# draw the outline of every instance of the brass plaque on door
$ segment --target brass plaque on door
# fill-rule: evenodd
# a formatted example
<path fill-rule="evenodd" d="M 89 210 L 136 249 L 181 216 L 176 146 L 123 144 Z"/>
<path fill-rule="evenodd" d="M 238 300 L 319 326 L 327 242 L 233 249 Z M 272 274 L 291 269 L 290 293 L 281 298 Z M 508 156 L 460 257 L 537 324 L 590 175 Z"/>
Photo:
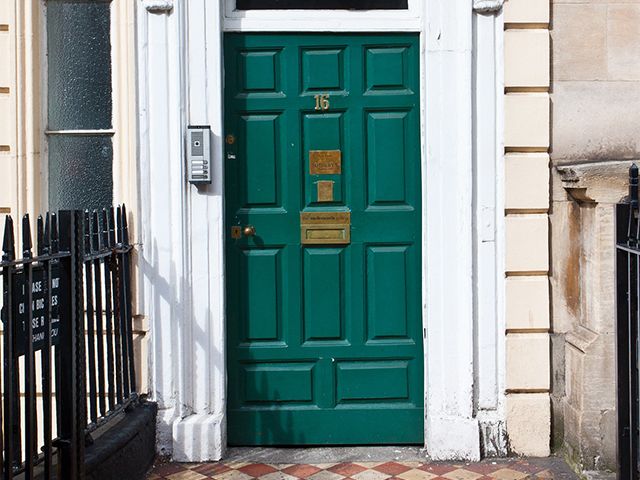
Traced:
<path fill-rule="evenodd" d="M 303 212 L 300 214 L 301 230 L 301 244 L 330 244 L 350 244 L 350 212 Z"/>
<path fill-rule="evenodd" d="M 309 153 L 309 170 L 311 175 L 337 174 L 341 174 L 341 150 L 311 150 Z"/>
<path fill-rule="evenodd" d="M 317 181 L 317 202 L 333 202 L 334 198 L 334 181 Z"/>

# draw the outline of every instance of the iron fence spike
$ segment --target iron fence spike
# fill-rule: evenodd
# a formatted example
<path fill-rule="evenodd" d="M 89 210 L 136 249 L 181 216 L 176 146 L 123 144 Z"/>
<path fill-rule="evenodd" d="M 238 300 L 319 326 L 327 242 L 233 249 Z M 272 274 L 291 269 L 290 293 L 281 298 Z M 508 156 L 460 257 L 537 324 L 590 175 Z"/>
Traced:
<path fill-rule="evenodd" d="M 51 216 L 51 228 L 50 232 L 51 246 L 51 253 L 58 253 L 59 245 L 58 215 L 55 213 L 51 213 L 50 218 Z"/>
<path fill-rule="evenodd" d="M 629 195 L 631 204 L 635 208 L 638 204 L 638 176 L 639 170 L 637 165 L 634 162 L 629 169 Z"/>
<path fill-rule="evenodd" d="M 114 208 L 112 205 L 109 209 L 109 217 L 108 221 L 109 225 L 109 234 L 110 246 L 114 246 L 116 242 L 115 221 L 115 213 Z"/>
<path fill-rule="evenodd" d="M 42 255 L 44 252 L 44 224 L 42 215 L 39 215 L 37 219 L 37 249 L 38 255 Z"/>
<path fill-rule="evenodd" d="M 83 236 L 85 252 L 89 253 L 91 250 L 91 241 L 90 216 L 90 212 L 86 209 L 83 214 L 83 219 L 84 229 Z"/>
<path fill-rule="evenodd" d="M 117 207 L 116 213 L 117 221 L 116 225 L 117 235 L 117 239 L 118 243 L 123 243 L 123 239 L 122 218 L 122 212 L 121 207 Z"/>
<path fill-rule="evenodd" d="M 98 251 L 100 248 L 99 224 L 98 210 L 93 210 L 92 215 L 92 246 L 95 251 Z"/>
<path fill-rule="evenodd" d="M 108 221 L 108 213 L 106 208 L 103 208 L 101 213 L 102 229 L 102 243 L 103 247 L 108 247 L 110 246 L 109 242 Z"/>
<path fill-rule="evenodd" d="M 22 221 L 22 244 L 23 256 L 26 258 L 32 258 L 32 253 L 31 251 L 32 247 L 32 239 L 30 221 L 29 214 L 24 214 Z"/>
<path fill-rule="evenodd" d="M 15 256 L 15 241 L 14 234 L 13 221 L 12 217 L 8 215 L 5 220 L 5 226 L 3 240 L 3 260 L 8 261 L 14 260 Z"/>
<path fill-rule="evenodd" d="M 51 234 L 50 225 L 50 214 L 48 211 L 45 216 L 44 227 L 44 249 L 46 253 L 50 253 L 51 251 L 51 237 L 50 232 Z"/>
<path fill-rule="evenodd" d="M 128 244 L 129 242 L 128 228 L 127 215 L 126 207 L 123 203 L 122 207 L 123 228 L 123 243 Z"/>

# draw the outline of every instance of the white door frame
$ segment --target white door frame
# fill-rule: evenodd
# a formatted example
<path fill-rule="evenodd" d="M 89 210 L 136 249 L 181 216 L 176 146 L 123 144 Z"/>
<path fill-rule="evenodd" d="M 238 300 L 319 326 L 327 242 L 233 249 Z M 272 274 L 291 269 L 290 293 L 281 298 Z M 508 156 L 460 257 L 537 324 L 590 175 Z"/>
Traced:
<path fill-rule="evenodd" d="M 141 223 L 140 286 L 144 314 L 149 317 L 151 334 L 150 357 L 151 394 L 159 404 L 158 449 L 179 461 L 219 460 L 226 446 L 226 386 L 225 343 L 223 119 L 223 31 L 415 31 L 421 33 L 421 100 L 423 224 L 423 303 L 425 367 L 425 441 L 428 455 L 434 459 L 479 459 L 480 453 L 479 429 L 489 428 L 489 437 L 500 437 L 503 389 L 501 281 L 499 266 L 502 209 L 498 207 L 500 184 L 490 172 L 500 171 L 498 92 L 501 63 L 499 43 L 500 20 L 474 15 L 471 0 L 409 0 L 414 9 L 407 12 L 389 12 L 386 20 L 380 12 L 278 12 L 280 19 L 225 13 L 219 2 L 210 0 L 144 0 L 138 14 L 139 151 Z M 188 123 L 212 126 L 213 185 L 195 188 L 184 181 L 184 132 Z M 489 55 L 480 65 L 473 52 Z M 494 289 L 477 288 L 488 280 Z M 478 102 L 479 95 L 489 95 L 489 101 Z M 475 261 L 482 252 L 483 266 Z M 493 249 L 480 248 L 492 243 Z M 424 3 L 424 12 L 416 10 Z"/>

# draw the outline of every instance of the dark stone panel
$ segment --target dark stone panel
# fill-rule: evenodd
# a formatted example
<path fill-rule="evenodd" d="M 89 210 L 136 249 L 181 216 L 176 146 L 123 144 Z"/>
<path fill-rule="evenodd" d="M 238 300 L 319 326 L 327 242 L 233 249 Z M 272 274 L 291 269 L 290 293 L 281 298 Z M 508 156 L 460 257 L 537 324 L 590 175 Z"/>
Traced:
<path fill-rule="evenodd" d="M 85 480 L 143 480 L 153 464 L 155 457 L 155 445 L 157 404 L 149 402 L 144 402 L 123 416 L 121 420 L 113 425 L 106 431 L 95 438 L 94 443 L 86 447 L 85 464 Z"/>

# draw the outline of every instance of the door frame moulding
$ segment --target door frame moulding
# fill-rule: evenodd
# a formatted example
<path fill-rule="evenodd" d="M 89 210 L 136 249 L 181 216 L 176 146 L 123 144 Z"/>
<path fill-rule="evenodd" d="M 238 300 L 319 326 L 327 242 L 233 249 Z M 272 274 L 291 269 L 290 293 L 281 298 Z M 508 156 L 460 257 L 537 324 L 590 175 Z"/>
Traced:
<path fill-rule="evenodd" d="M 159 402 L 158 449 L 178 461 L 220 460 L 226 447 L 225 282 L 224 270 L 223 79 L 223 31 L 250 31 L 421 32 L 422 240 L 423 313 L 425 364 L 425 444 L 431 459 L 477 459 L 481 456 L 476 388 L 486 375 L 495 377 L 495 385 L 502 385 L 500 334 L 496 340 L 496 368 L 477 372 L 474 294 L 481 279 L 474 277 L 474 176 L 482 166 L 474 164 L 475 134 L 497 137 L 498 119 L 474 127 L 475 84 L 473 74 L 473 5 L 471 0 L 426 0 L 418 18 L 381 23 L 362 21 L 368 13 L 354 12 L 350 20 L 334 14 L 315 23 L 287 18 L 279 25 L 273 21 L 260 24 L 226 18 L 223 3 L 206 0 L 186 0 L 161 13 L 138 9 L 138 52 L 141 212 L 143 249 L 140 260 L 144 312 L 151 320 L 150 372 L 153 397 Z M 212 126 L 213 184 L 197 187 L 185 183 L 184 136 L 188 123 Z M 494 73 L 495 64 L 477 67 Z M 496 301 L 496 319 L 502 316 Z M 496 419 L 503 418 L 497 405 Z M 311 13 L 320 18 L 323 10 Z M 485 275 L 500 275 L 496 270 Z M 495 290 L 502 289 L 499 279 Z"/>
<path fill-rule="evenodd" d="M 224 9 L 223 22 L 223 30 L 231 32 L 265 32 L 274 31 L 283 32 L 287 31 L 296 32 L 373 32 L 398 31 L 420 31 L 422 27 L 423 0 L 408 0 L 408 10 L 380 10 L 360 11 L 338 10 L 254 10 L 240 11 L 235 9 L 236 0 L 221 0 Z"/>

